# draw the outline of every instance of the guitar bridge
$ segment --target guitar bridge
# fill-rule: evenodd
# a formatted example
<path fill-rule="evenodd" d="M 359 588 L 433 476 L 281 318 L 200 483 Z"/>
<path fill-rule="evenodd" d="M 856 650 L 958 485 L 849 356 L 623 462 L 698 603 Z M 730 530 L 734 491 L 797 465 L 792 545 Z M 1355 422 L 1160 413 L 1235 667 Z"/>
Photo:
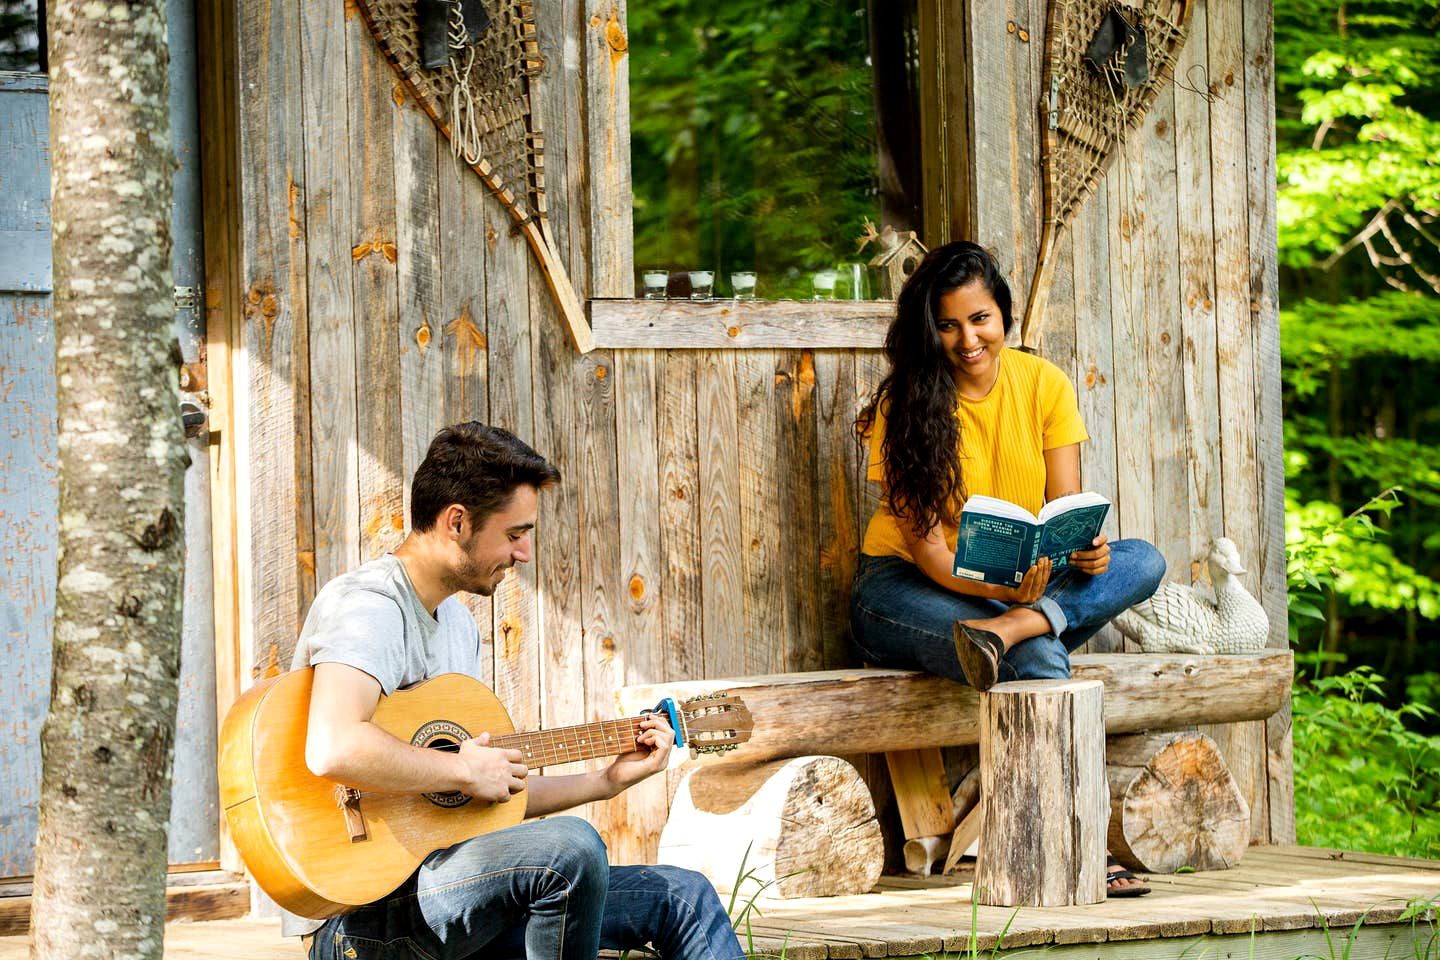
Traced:
<path fill-rule="evenodd" d="M 359 842 L 369 840 L 368 831 L 360 805 L 361 791 L 341 785 L 337 785 L 336 792 L 337 804 L 342 811 L 345 819 L 351 842 Z"/>

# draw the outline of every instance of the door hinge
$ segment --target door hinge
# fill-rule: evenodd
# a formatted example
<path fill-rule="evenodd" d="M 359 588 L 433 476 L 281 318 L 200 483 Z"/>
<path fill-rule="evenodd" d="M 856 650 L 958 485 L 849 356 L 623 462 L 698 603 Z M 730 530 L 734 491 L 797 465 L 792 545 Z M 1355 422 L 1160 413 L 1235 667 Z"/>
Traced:
<path fill-rule="evenodd" d="M 199 311 L 203 301 L 203 293 L 198 286 L 189 286 L 175 285 L 174 290 L 174 305 L 177 310 L 186 310 Z"/>

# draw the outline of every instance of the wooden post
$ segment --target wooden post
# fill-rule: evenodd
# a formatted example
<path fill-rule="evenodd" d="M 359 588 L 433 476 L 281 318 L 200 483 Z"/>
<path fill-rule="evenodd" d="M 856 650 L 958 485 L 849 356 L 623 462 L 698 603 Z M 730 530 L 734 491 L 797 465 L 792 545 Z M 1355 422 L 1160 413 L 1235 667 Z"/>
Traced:
<path fill-rule="evenodd" d="M 869 791 L 856 769 L 838 758 L 811 756 L 750 766 L 719 765 L 696 768 L 680 783 L 660 842 L 658 862 L 691 868 L 703 874 L 723 893 L 735 889 L 741 873 L 752 873 L 753 880 L 740 887 L 742 898 L 771 882 L 764 895 L 785 898 L 846 895 L 868 892 L 879 878 L 884 862 L 883 840 Z"/>
<path fill-rule="evenodd" d="M 1238 864 L 1248 845 L 1250 834 L 1250 809 L 1214 741 L 1200 733 L 1113 737 L 1107 745 L 1107 771 L 1111 799 L 1108 848 L 1128 868 L 1155 873 L 1173 873 L 1183 865 L 1199 870 L 1227 869 Z"/>
<path fill-rule="evenodd" d="M 1002 683 L 981 695 L 980 761 L 983 818 L 975 887 L 977 903 L 1002 906 L 1060 906 L 1097 903 L 1105 899 L 1105 827 L 1109 813 L 1104 767 L 1103 686 L 1099 681 L 1038 680 Z"/>
<path fill-rule="evenodd" d="M 956 825 L 941 749 L 932 747 L 924 750 L 891 751 L 885 754 L 905 837 L 903 854 L 906 870 L 927 877 L 934 863 L 948 848 L 948 838 Z"/>

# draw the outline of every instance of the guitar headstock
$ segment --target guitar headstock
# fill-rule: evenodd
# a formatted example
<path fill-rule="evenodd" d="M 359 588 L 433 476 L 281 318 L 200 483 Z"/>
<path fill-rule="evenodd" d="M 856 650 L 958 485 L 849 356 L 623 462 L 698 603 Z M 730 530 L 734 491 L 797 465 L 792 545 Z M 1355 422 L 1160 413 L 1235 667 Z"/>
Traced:
<path fill-rule="evenodd" d="M 688 699 L 678 706 L 686 734 L 686 741 L 692 753 L 724 753 L 749 740 L 753 730 L 753 720 L 748 709 L 739 697 L 723 692 Z"/>

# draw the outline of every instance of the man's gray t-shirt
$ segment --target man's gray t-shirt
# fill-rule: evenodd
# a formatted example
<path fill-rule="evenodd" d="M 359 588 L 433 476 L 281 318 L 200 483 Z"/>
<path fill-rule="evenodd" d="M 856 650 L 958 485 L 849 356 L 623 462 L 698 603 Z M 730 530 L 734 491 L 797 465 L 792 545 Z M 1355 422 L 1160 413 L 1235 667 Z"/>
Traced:
<path fill-rule="evenodd" d="M 481 677 L 481 636 L 473 615 L 455 596 L 445 598 L 432 616 L 418 596 L 400 559 L 388 553 L 330 581 L 318 593 L 307 615 L 292 659 L 291 670 L 326 662 L 343 663 L 364 671 L 379 682 L 385 695 L 445 672 Z M 318 929 L 321 923 L 285 913 L 282 925 L 284 935 L 301 935 Z"/>

